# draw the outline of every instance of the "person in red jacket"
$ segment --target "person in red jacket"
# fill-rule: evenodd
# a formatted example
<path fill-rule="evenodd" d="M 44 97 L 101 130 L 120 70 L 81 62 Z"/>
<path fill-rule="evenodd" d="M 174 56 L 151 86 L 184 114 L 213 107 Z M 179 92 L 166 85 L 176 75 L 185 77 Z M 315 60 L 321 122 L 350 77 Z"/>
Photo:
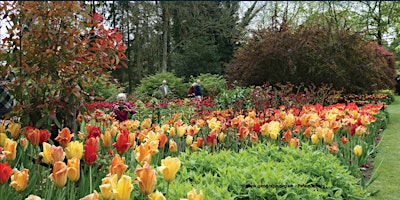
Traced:
<path fill-rule="evenodd" d="M 129 103 L 126 102 L 126 95 L 123 93 L 119 93 L 117 96 L 117 102 L 112 108 L 113 114 L 118 121 L 121 122 L 128 120 L 129 114 L 135 114 L 136 112 Z"/>
<path fill-rule="evenodd" d="M 195 87 L 196 83 L 193 83 L 190 87 L 188 93 L 188 97 L 189 99 L 193 99 L 195 96 L 194 89 L 194 85 Z"/>

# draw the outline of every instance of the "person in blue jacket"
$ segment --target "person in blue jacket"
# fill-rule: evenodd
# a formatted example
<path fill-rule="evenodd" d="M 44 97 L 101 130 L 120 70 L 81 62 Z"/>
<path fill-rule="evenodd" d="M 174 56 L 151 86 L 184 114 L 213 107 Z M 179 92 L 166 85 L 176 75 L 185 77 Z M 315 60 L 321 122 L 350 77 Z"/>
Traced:
<path fill-rule="evenodd" d="M 202 92 L 201 83 L 200 85 L 201 81 L 199 80 L 197 80 L 197 82 L 195 86 L 194 85 L 194 90 L 195 98 L 200 99 L 202 98 Z"/>

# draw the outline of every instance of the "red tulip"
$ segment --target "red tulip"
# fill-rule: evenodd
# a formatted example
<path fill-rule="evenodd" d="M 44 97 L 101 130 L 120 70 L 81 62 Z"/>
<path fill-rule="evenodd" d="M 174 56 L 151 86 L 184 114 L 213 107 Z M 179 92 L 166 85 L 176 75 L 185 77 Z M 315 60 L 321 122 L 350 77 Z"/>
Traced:
<path fill-rule="evenodd" d="M 128 131 L 124 129 L 123 130 L 122 129 L 118 135 L 117 140 L 113 145 L 116 149 L 119 154 L 121 155 L 125 153 L 129 148 L 130 147 Z"/>
<path fill-rule="evenodd" d="M 4 163 L 0 163 L 0 184 L 5 184 L 11 176 L 12 174 L 12 170 L 8 163 L 8 162 Z"/>
<path fill-rule="evenodd" d="M 95 126 L 90 124 L 87 124 L 86 127 L 88 134 L 87 138 L 96 137 L 100 137 L 101 134 L 100 127 Z"/>
<path fill-rule="evenodd" d="M 87 165 L 92 165 L 96 160 L 98 156 L 97 154 L 96 147 L 97 146 L 86 144 L 85 145 L 84 160 Z"/>

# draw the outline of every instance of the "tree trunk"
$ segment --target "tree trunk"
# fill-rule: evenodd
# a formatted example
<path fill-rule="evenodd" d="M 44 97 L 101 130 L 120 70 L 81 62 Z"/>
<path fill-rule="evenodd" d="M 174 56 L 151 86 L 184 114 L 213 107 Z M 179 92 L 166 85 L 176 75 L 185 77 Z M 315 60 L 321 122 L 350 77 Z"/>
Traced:
<path fill-rule="evenodd" d="M 169 19 L 169 13 L 167 3 L 161 3 L 162 7 L 163 29 L 163 36 L 162 43 L 163 45 L 162 50 L 163 48 L 162 55 L 162 63 L 161 72 L 167 72 L 167 68 L 168 52 L 168 37 Z"/>

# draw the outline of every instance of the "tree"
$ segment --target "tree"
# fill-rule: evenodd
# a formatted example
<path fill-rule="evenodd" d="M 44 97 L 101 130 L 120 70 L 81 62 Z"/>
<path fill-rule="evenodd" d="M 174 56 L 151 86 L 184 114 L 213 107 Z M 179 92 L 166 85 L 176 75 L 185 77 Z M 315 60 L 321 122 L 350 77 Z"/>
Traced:
<path fill-rule="evenodd" d="M 227 78 L 229 83 L 236 83 L 240 86 L 261 85 L 268 81 L 272 84 L 290 82 L 294 84 L 300 84 L 304 83 L 307 86 L 314 85 L 319 86 L 332 83 L 335 89 L 343 89 L 348 93 L 354 93 L 371 92 L 377 89 L 390 89 L 394 87 L 394 55 L 378 46 L 378 47 L 365 42 L 363 35 L 358 34 L 346 29 L 331 28 L 323 18 L 318 21 L 313 21 L 306 25 L 296 28 L 286 27 L 281 24 L 279 31 L 273 27 L 255 32 L 253 37 L 249 39 L 247 45 L 237 50 L 233 59 L 227 66 Z"/>
<path fill-rule="evenodd" d="M 2 17 L 9 19 L 8 35 L 3 41 L 2 47 L 7 53 L 0 56 L 7 63 L 6 67 L 15 71 L 18 78 L 12 88 L 12 92 L 19 103 L 15 110 L 22 116 L 21 120 L 24 124 L 41 128 L 49 128 L 53 123 L 59 128 L 68 127 L 73 131 L 77 131 L 76 116 L 78 111 L 82 109 L 86 94 L 83 91 L 100 77 L 110 77 L 108 71 L 127 65 L 122 61 L 126 59 L 124 52 L 126 48 L 122 40 L 122 35 L 115 29 L 106 29 L 102 23 L 103 19 L 99 14 L 84 11 L 82 2 L 2 2 Z"/>

